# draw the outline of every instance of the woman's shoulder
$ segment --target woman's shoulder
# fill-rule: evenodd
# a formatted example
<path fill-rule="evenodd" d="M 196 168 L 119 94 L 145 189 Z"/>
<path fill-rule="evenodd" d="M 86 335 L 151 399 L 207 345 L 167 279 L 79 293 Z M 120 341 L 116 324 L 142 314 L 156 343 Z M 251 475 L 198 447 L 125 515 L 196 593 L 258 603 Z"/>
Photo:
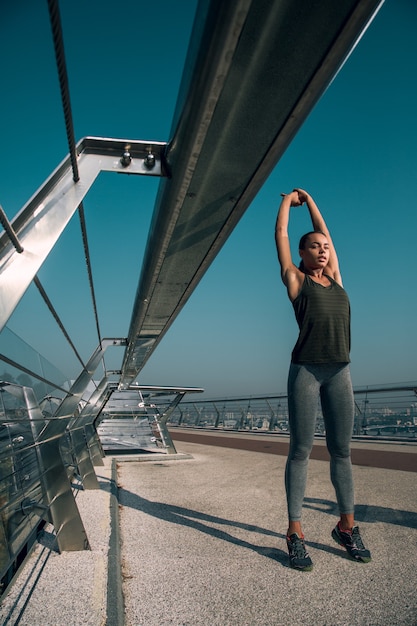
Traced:
<path fill-rule="evenodd" d="M 324 274 L 332 283 L 343 289 L 342 276 L 341 278 L 340 274 L 337 276 L 331 274 L 327 274 L 327 271 L 326 274 Z"/>
<path fill-rule="evenodd" d="M 284 283 L 287 288 L 288 297 L 292 303 L 295 300 L 301 291 L 305 278 L 305 274 L 298 268 L 294 265 L 293 267 L 288 269 L 282 277 Z"/>
<path fill-rule="evenodd" d="M 334 271 L 326 268 L 326 270 L 324 273 L 325 277 L 326 276 L 331 280 L 343 288 L 343 283 L 341 274 L 339 270 Z"/>

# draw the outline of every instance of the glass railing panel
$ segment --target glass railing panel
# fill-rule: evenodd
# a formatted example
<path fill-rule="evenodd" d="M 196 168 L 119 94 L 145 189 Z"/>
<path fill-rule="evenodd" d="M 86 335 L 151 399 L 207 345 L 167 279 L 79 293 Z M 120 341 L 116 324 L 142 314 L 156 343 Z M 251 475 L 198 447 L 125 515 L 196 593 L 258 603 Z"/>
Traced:
<path fill-rule="evenodd" d="M 50 394 L 53 394 L 62 397 L 69 386 L 66 376 L 55 366 L 51 363 L 8 328 L 6 326 L 0 334 L 0 353 L 4 358 L 0 358 L 0 381 L 5 381 L 32 388 L 38 401 Z"/>

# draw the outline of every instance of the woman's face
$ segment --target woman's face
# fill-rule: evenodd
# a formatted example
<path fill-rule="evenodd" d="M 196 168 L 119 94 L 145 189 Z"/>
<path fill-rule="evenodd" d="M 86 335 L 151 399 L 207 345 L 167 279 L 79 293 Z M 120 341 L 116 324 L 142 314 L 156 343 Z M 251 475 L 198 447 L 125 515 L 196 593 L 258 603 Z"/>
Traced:
<path fill-rule="evenodd" d="M 314 233 L 309 235 L 305 243 L 305 248 L 299 250 L 300 257 L 302 258 L 305 268 L 313 270 L 318 269 L 324 269 L 329 261 L 330 247 L 327 238 L 322 233 Z"/>

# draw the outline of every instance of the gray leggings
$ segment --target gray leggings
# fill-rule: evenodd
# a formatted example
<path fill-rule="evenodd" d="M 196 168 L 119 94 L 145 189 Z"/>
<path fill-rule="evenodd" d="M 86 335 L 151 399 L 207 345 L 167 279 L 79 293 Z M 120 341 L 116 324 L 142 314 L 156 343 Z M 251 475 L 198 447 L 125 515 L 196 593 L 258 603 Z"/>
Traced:
<path fill-rule="evenodd" d="M 288 513 L 290 521 L 300 521 L 306 485 L 308 460 L 312 449 L 319 398 L 320 398 L 326 433 L 326 441 L 330 456 L 330 477 L 335 490 L 340 514 L 354 513 L 354 493 L 350 451 L 350 443 L 353 429 L 354 403 L 349 364 L 309 364 L 305 365 L 291 364 L 288 379 L 288 394 L 290 445 L 285 474 L 285 484 L 287 496 Z"/>

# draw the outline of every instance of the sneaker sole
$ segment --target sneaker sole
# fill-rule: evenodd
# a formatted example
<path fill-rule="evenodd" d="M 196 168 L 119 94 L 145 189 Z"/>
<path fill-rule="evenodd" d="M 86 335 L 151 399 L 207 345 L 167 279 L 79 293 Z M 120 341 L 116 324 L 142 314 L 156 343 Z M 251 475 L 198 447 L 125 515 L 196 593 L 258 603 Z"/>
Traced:
<path fill-rule="evenodd" d="M 313 565 L 304 567 L 298 567 L 291 564 L 290 563 L 290 567 L 295 570 L 297 571 L 304 572 L 308 572 L 313 570 Z"/>

